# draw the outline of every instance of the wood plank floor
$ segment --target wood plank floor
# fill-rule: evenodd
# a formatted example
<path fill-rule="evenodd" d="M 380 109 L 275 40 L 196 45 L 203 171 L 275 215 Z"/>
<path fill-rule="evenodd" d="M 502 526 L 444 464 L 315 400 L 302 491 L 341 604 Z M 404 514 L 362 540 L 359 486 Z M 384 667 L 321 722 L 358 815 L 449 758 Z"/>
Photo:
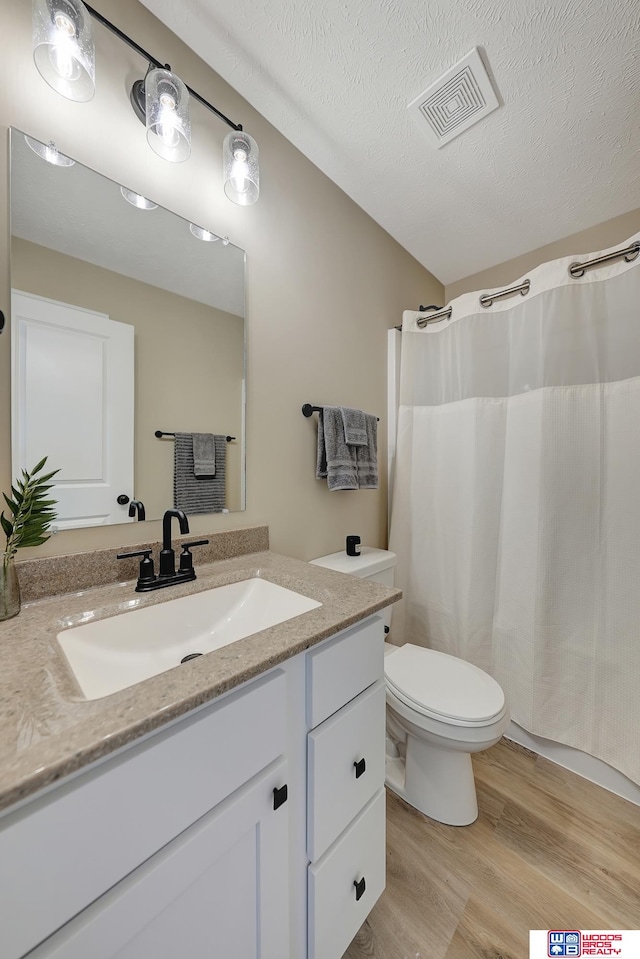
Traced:
<path fill-rule="evenodd" d="M 502 740 L 497 746 L 473 757 L 480 817 L 472 826 L 460 828 L 443 825 L 428 819 L 387 790 L 387 888 L 342 959 L 527 959 L 529 929 L 640 929 L 640 808 L 515 744 Z"/>

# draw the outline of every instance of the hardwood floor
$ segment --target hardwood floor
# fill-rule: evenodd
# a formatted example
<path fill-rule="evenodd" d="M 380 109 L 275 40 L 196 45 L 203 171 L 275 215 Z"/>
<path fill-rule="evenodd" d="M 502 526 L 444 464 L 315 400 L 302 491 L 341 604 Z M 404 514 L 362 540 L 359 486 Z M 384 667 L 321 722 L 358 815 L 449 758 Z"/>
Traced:
<path fill-rule="evenodd" d="M 342 959 L 527 959 L 529 929 L 640 929 L 640 808 L 504 739 L 497 746 L 473 757 L 480 814 L 474 825 L 461 828 L 442 825 L 428 819 L 387 790 L 387 888 Z"/>

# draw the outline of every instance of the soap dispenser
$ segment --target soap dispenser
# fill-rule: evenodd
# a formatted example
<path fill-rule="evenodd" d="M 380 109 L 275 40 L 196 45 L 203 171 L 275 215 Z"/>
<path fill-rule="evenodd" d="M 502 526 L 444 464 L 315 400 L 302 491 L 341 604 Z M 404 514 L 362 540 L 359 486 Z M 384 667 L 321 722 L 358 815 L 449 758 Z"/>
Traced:
<path fill-rule="evenodd" d="M 346 538 L 346 555 L 355 557 L 360 555 L 360 549 L 358 548 L 361 542 L 361 537 L 357 535 L 348 535 Z"/>

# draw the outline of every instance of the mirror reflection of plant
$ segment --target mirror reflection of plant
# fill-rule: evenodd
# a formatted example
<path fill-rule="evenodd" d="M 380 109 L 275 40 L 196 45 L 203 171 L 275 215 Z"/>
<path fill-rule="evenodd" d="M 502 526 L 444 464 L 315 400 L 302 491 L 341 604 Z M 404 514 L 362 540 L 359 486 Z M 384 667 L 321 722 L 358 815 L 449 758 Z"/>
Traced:
<path fill-rule="evenodd" d="M 22 470 L 22 475 L 11 488 L 11 498 L 2 493 L 11 515 L 9 519 L 4 512 L 0 513 L 0 523 L 6 537 L 4 556 L 5 564 L 16 553 L 18 548 L 41 545 L 49 539 L 48 531 L 57 515 L 53 508 L 57 501 L 46 497 L 52 486 L 49 481 L 59 470 L 41 474 L 47 459 L 45 456 L 30 472 Z"/>

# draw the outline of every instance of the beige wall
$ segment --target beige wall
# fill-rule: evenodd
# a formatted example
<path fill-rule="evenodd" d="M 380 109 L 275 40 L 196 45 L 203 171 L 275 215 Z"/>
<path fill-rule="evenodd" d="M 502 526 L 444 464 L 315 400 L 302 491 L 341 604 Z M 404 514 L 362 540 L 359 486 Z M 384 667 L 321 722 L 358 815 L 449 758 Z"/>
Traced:
<path fill-rule="evenodd" d="M 147 148 L 143 128 L 128 104 L 129 85 L 144 73 L 145 63 L 108 32 L 96 25 L 97 91 L 93 102 L 75 104 L 55 94 L 36 73 L 31 54 L 31 5 L 23 0 L 4 0 L 0 6 L 0 32 L 2 40 L 0 123 L 6 146 L 0 153 L 0 263 L 0 308 L 9 313 L 7 127 L 13 125 L 43 140 L 55 139 L 59 148 L 92 168 L 153 198 L 182 216 L 229 238 L 247 251 L 248 396 L 247 401 L 247 511 L 242 514 L 193 518 L 192 531 L 268 523 L 273 550 L 304 559 L 341 548 L 347 533 L 359 533 L 366 544 L 386 544 L 385 412 L 386 408 L 386 330 L 400 322 L 402 311 L 420 302 L 441 302 L 442 286 L 224 82 L 134 0 L 96 0 L 95 7 L 161 60 L 168 62 L 185 81 L 256 137 L 261 151 L 261 199 L 254 207 L 240 208 L 226 200 L 221 185 L 221 146 L 228 128 L 195 102 L 192 109 L 193 151 L 186 164 L 165 163 Z M 315 418 L 304 419 L 299 409 L 304 402 L 357 406 L 380 415 L 381 490 L 331 493 L 315 477 Z M 133 542 L 140 535 L 136 526 L 60 533 L 39 550 L 39 555 Z M 10 481 L 9 432 L 9 336 L 0 335 L 0 489 L 7 489 Z M 159 524 L 149 524 L 149 532 L 159 533 Z"/>
<path fill-rule="evenodd" d="M 478 273 L 469 276 L 447 286 L 445 292 L 445 302 L 449 303 L 454 298 L 464 293 L 478 291 L 491 290 L 501 286 L 507 286 L 533 268 L 551 260 L 575 254 L 582 255 L 608 248 L 624 241 L 640 229 L 640 208 L 547 245 Z"/>
<path fill-rule="evenodd" d="M 242 412 L 244 361 L 244 323 L 239 317 L 13 236 L 11 242 L 11 271 L 13 288 L 107 314 L 113 320 L 135 327 L 135 485 L 133 495 L 144 502 L 148 519 L 158 519 L 173 501 L 173 441 L 156 439 L 154 430 L 223 433 L 235 436 L 238 442 L 227 445 L 226 505 L 231 511 L 241 508 Z M 180 336 L 180 346 L 177 350 L 175 337 Z"/>

